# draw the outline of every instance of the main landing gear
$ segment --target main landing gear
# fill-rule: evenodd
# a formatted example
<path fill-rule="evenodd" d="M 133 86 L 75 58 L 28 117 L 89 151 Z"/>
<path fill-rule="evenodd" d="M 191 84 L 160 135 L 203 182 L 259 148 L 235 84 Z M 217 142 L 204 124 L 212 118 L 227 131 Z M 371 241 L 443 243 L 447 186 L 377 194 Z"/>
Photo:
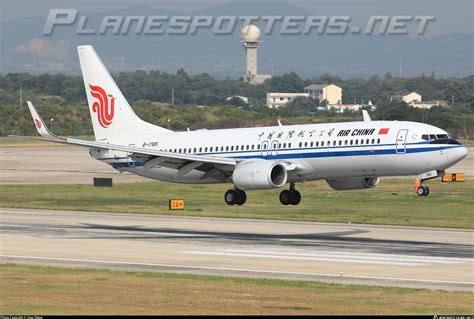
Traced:
<path fill-rule="evenodd" d="M 298 205 L 301 201 L 301 196 L 300 192 L 295 189 L 295 185 L 294 183 L 290 183 L 290 189 L 288 190 L 284 190 L 281 192 L 279 197 L 281 204 L 286 205 Z"/>
<path fill-rule="evenodd" d="M 301 201 L 301 196 L 300 192 L 295 189 L 295 184 L 290 182 L 290 190 L 284 190 L 280 193 L 279 197 L 280 201 L 283 205 L 298 205 Z M 247 196 L 245 191 L 235 188 L 236 189 L 231 189 L 226 192 L 224 197 L 225 201 L 228 205 L 242 205 L 246 202 Z"/>
<path fill-rule="evenodd" d="M 228 205 L 243 205 L 246 201 L 247 197 L 245 192 L 243 190 L 237 189 L 231 189 L 226 192 L 224 197 L 225 201 Z"/>

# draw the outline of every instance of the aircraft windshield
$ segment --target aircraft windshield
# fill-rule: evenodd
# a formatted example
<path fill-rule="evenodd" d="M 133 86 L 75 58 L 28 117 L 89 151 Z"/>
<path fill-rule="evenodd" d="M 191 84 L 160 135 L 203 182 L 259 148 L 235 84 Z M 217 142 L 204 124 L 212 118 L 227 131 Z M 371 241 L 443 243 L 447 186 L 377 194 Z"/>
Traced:
<path fill-rule="evenodd" d="M 431 144 L 451 144 L 462 145 L 459 142 L 450 136 L 446 134 L 422 134 L 422 139 L 427 141 Z"/>

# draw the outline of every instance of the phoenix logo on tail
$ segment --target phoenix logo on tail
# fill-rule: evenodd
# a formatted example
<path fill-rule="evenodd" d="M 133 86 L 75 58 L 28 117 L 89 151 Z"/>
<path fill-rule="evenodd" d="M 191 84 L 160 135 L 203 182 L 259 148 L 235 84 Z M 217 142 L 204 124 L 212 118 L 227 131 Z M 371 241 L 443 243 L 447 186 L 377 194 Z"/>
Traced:
<path fill-rule="evenodd" d="M 93 113 L 97 113 L 98 119 L 100 125 L 105 128 L 109 127 L 112 123 L 114 115 L 114 107 L 115 97 L 109 94 L 107 94 L 103 88 L 99 86 L 94 86 L 89 84 L 90 90 L 91 95 L 99 101 L 94 102 L 92 106 Z M 110 101 L 108 100 L 110 96 Z"/>
<path fill-rule="evenodd" d="M 34 121 L 37 128 L 40 129 L 42 126 L 41 121 L 40 121 L 37 119 L 34 120 Z"/>

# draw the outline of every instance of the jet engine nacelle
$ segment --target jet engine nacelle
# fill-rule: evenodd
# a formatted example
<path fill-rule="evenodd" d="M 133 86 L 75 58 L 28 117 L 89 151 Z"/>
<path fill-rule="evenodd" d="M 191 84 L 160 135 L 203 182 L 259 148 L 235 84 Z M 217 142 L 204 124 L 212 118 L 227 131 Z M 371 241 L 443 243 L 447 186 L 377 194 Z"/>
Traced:
<path fill-rule="evenodd" d="M 261 189 L 269 189 L 282 187 L 286 184 L 287 178 L 287 171 L 284 165 L 280 163 L 266 160 L 259 161 L 253 161 L 248 163 L 244 162 L 238 164 L 234 170 L 232 178 L 236 187 L 242 190 Z"/>
<path fill-rule="evenodd" d="M 380 179 L 379 177 L 366 177 L 364 178 L 348 178 L 334 179 L 330 179 L 326 180 L 330 187 L 336 190 L 351 190 L 358 189 L 373 188 L 379 185 Z"/>

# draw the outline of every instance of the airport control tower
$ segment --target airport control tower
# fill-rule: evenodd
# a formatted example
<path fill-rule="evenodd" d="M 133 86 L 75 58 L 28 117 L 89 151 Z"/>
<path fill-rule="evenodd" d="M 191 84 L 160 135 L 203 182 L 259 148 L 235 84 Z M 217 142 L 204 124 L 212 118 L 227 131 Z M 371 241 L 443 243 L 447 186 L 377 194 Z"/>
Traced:
<path fill-rule="evenodd" d="M 270 75 L 257 75 L 257 50 L 259 46 L 261 41 L 260 37 L 261 33 L 260 29 L 254 25 L 250 24 L 241 29 L 241 39 L 243 43 L 245 50 L 245 68 L 243 77 L 244 81 L 253 84 L 258 84 L 262 83 L 267 79 L 271 77 Z"/>

